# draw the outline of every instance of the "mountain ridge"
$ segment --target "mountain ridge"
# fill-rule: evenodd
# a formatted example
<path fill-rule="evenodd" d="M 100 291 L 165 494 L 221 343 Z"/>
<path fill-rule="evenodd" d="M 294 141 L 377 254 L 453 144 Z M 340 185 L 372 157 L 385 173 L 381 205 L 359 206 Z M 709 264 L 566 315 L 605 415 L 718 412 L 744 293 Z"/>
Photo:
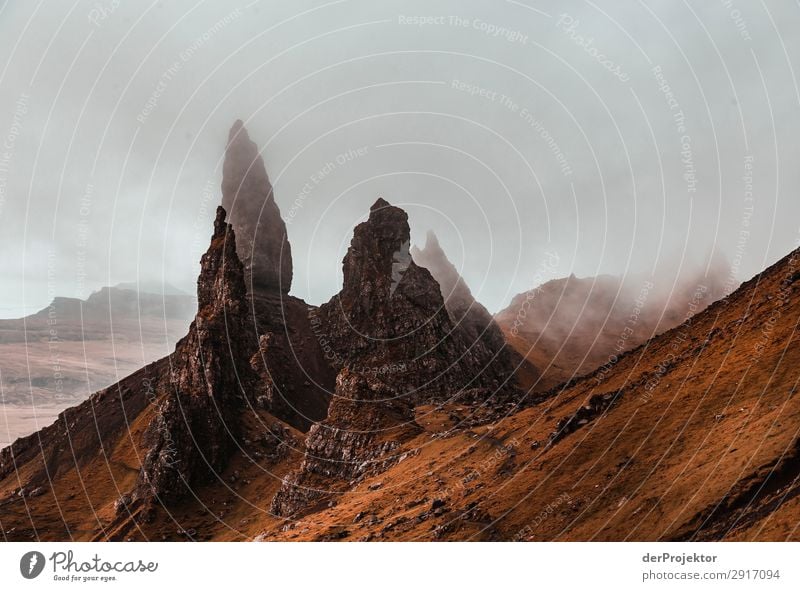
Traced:
<path fill-rule="evenodd" d="M 288 294 L 286 249 L 277 207 L 266 210 L 265 226 L 276 229 L 268 249 L 248 252 L 251 226 L 243 226 L 242 257 L 237 226 L 220 205 L 197 283 L 197 308 L 190 330 L 172 352 L 60 414 L 56 422 L 0 451 L 0 529 L 5 540 L 485 540 L 797 540 L 800 520 L 800 400 L 799 396 L 800 249 L 794 251 L 718 302 L 696 308 L 673 327 L 617 353 L 612 361 L 542 391 L 523 383 L 494 319 L 481 311 L 441 248 L 411 249 L 407 213 L 380 197 L 355 229 L 343 263 L 343 286 L 330 301 L 316 308 Z M 249 187 L 250 205 L 269 202 L 265 170 L 235 164 L 225 186 Z M 256 145 L 244 144 L 245 161 L 255 162 Z M 256 280 L 259 266 L 270 270 Z M 462 297 L 447 304 L 454 290 Z M 239 121 L 230 133 L 243 133 Z"/>

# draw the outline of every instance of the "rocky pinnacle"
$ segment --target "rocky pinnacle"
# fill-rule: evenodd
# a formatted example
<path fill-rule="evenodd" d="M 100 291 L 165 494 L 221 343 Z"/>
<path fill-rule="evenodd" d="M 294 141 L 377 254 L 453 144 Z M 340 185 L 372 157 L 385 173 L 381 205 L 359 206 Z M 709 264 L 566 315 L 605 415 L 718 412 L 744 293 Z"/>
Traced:
<path fill-rule="evenodd" d="M 236 233 L 239 255 L 245 267 L 245 282 L 249 294 L 261 292 L 276 292 L 286 294 L 290 291 L 293 272 L 291 250 L 287 237 L 286 227 L 274 198 L 273 190 L 257 145 L 251 140 L 241 120 L 237 120 L 230 131 L 223 168 L 222 193 L 222 205 L 228 213 L 228 219 Z"/>

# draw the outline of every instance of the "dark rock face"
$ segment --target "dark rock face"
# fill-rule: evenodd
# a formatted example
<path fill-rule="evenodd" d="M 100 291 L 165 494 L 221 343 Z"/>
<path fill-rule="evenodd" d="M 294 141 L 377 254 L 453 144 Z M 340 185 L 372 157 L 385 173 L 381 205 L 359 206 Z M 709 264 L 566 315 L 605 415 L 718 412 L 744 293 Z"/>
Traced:
<path fill-rule="evenodd" d="M 286 295 L 290 290 L 293 270 L 291 252 L 286 229 L 273 195 L 273 190 L 257 146 L 250 138 L 241 121 L 237 121 L 231 128 L 223 168 L 222 205 L 229 213 L 229 221 L 235 230 L 239 246 L 238 250 L 245 269 L 245 283 L 249 293 L 277 291 Z"/>
<path fill-rule="evenodd" d="M 332 348 L 335 365 L 375 376 L 418 401 L 472 388 L 495 387 L 506 368 L 494 362 L 493 357 L 481 341 L 470 342 L 466 334 L 455 328 L 446 308 L 439 285 L 428 270 L 418 266 L 410 257 L 410 234 L 406 212 L 380 199 L 371 207 L 369 219 L 355 228 L 353 238 L 343 263 L 344 283 L 342 291 L 319 309 L 319 323 Z"/>
<path fill-rule="evenodd" d="M 231 223 L 226 223 L 226 209 L 218 207 L 211 244 L 202 258 L 198 286 L 198 311 L 187 336 L 179 342 L 169 364 L 171 369 L 155 393 L 156 414 L 142 437 L 147 450 L 134 491 L 119 504 L 121 508 L 143 500 L 148 507 L 156 500 L 167 505 L 183 497 L 192 486 L 212 481 L 224 470 L 239 438 L 245 404 L 267 409 L 276 416 L 303 430 L 325 417 L 335 374 L 326 362 L 310 327 L 307 305 L 287 294 L 291 283 L 291 255 L 284 225 L 275 202 L 263 162 L 240 121 L 231 129 L 224 168 L 223 203 L 232 208 Z"/>
<path fill-rule="evenodd" d="M 271 512 L 280 516 L 289 516 L 308 511 L 332 494 L 348 488 L 352 481 L 370 473 L 379 472 L 403 458 L 393 452 L 403 441 L 419 432 L 420 428 L 413 420 L 413 407 L 393 389 L 379 379 L 343 369 L 337 378 L 336 391 L 327 420 L 311 426 L 306 442 L 306 455 L 299 469 L 287 476 L 271 504 Z"/>
<path fill-rule="evenodd" d="M 302 431 L 307 431 L 312 424 L 325 419 L 334 386 L 336 374 L 326 359 L 309 318 L 316 311 L 301 300 L 288 296 L 269 298 L 259 296 L 253 301 L 255 311 L 254 326 L 258 335 L 258 348 L 250 358 L 250 365 L 258 376 L 254 397 L 259 407 L 263 408 Z"/>
<path fill-rule="evenodd" d="M 304 432 L 315 422 L 325 418 L 336 374 L 326 360 L 309 320 L 309 306 L 301 300 L 288 295 L 292 279 L 292 258 L 285 225 L 273 196 L 273 190 L 257 146 L 249 137 L 241 121 L 237 121 L 230 131 L 223 171 L 223 205 L 230 213 L 229 220 L 236 233 L 237 251 L 244 264 L 244 281 L 247 288 L 251 314 L 249 330 L 253 333 L 252 340 L 258 343 L 249 360 L 252 369 L 258 376 L 253 396 L 262 407 Z"/>
<path fill-rule="evenodd" d="M 304 461 L 299 470 L 287 476 L 273 501 L 272 510 L 277 515 L 290 516 L 313 510 L 326 497 L 369 472 L 379 471 L 399 459 L 391 450 L 420 431 L 413 419 L 413 405 L 426 401 L 439 402 L 455 398 L 481 403 L 498 394 L 507 368 L 493 361 L 493 356 L 480 340 L 470 343 L 465 333 L 455 328 L 444 303 L 440 286 L 427 270 L 416 265 L 409 254 L 410 234 L 406 212 L 380 199 L 371 208 L 368 220 L 355 228 L 353 239 L 343 262 L 344 280 L 343 290 L 320 308 L 313 321 L 333 354 L 334 365 L 340 369 L 327 418 L 309 430 Z"/>
<path fill-rule="evenodd" d="M 507 346 L 501 330 L 485 307 L 475 300 L 469 288 L 454 266 L 447 257 L 434 232 L 429 232 L 423 250 L 413 246 L 411 253 L 414 261 L 428 270 L 439 284 L 446 308 L 456 329 L 462 333 L 464 342 L 482 345 L 476 348 L 475 355 L 486 354 L 479 362 L 483 365 L 493 364 L 503 368 L 510 374 L 521 360 L 513 354 Z"/>
<path fill-rule="evenodd" d="M 233 230 L 225 221 L 225 210 L 220 207 L 217 212 L 211 244 L 201 260 L 201 271 L 198 281 L 198 311 L 187 336 L 179 342 L 172 357 L 171 382 L 161 397 L 153 420 L 144 435 L 144 441 L 148 448 L 133 495 L 133 500 L 158 498 L 162 503 L 169 503 L 183 496 L 191 486 L 209 481 L 224 469 L 239 431 L 239 414 L 243 405 L 244 393 L 250 390 L 255 378 L 247 362 L 250 339 L 247 335 L 247 310 L 243 266 L 236 253 L 236 243 Z"/>

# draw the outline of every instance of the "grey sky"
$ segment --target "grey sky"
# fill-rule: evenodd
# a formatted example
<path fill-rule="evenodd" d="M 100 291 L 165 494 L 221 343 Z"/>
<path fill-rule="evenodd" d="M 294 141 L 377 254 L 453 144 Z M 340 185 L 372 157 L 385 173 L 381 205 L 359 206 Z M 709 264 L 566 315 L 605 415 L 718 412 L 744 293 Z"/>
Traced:
<path fill-rule="evenodd" d="M 490 1 L 316 2 L 62 2 L 7 1 L 0 12 L 0 194 L 0 316 L 14 316 L 43 307 L 53 295 L 83 296 L 104 285 L 135 279 L 166 281 L 191 291 L 220 197 L 221 158 L 230 125 L 240 117 L 262 150 L 292 242 L 295 276 L 293 293 L 317 304 L 339 291 L 342 258 L 353 229 L 379 195 L 408 210 L 415 243 L 432 229 L 479 299 L 494 312 L 537 282 L 573 272 L 580 276 L 700 265 L 716 250 L 729 257 L 741 281 L 787 253 L 798 242 L 800 168 L 796 164 L 800 131 L 798 5 L 793 2 L 516 2 Z M 548 251 L 559 253 L 559 267 L 539 273 Z"/>

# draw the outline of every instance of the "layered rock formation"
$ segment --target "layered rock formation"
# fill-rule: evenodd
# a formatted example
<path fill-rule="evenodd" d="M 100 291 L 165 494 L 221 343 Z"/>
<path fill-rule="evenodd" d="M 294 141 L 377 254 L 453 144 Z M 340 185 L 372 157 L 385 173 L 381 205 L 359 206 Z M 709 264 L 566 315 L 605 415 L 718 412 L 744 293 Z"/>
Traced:
<path fill-rule="evenodd" d="M 311 424 L 324 418 L 334 385 L 335 373 L 329 366 L 309 319 L 315 309 L 299 299 L 289 295 L 292 278 L 292 257 L 285 224 L 281 217 L 265 167 L 257 146 L 250 138 L 241 121 L 237 121 L 230 130 L 223 168 L 222 203 L 229 213 L 229 220 L 236 233 L 237 251 L 244 264 L 244 278 L 251 310 L 250 328 L 259 345 L 250 358 L 252 368 L 259 376 L 254 397 L 262 407 L 301 430 L 307 430 Z"/>
<path fill-rule="evenodd" d="M 6 540 L 344 540 L 598 540 L 797 539 L 800 510 L 800 467 L 797 324 L 800 319 L 800 250 L 789 255 L 704 312 L 697 311 L 717 287 L 706 275 L 698 286 L 665 284 L 647 295 L 648 302 L 679 292 L 674 316 L 642 309 L 638 287 L 618 314 L 613 281 L 567 279 L 554 283 L 575 296 L 543 289 L 517 300 L 511 320 L 542 319 L 539 304 L 566 305 L 556 318 L 580 322 L 590 334 L 614 321 L 623 335 L 631 317 L 645 327 L 687 319 L 607 366 L 515 407 L 504 394 L 502 364 L 484 362 L 492 345 L 458 327 L 472 315 L 456 278 L 430 261 L 445 286 L 410 257 L 408 222 L 404 212 L 380 199 L 356 230 L 345 260 L 343 291 L 318 310 L 274 288 L 247 294 L 246 269 L 238 256 L 235 236 L 220 208 L 198 282 L 198 310 L 191 330 L 174 352 L 60 414 L 56 422 L 0 451 L 0 536 Z M 313 390 L 336 370 L 335 395 L 329 407 Z M 312 424 L 306 437 L 282 419 Z M 599 314 L 575 315 L 576 306 L 585 304 Z M 324 421 L 309 420 L 301 406 L 308 405 Z M 596 300 L 584 282 L 602 284 Z M 450 292 L 460 292 L 461 302 L 447 302 Z M 492 413 L 472 420 L 482 407 Z"/>
<path fill-rule="evenodd" d="M 428 270 L 417 265 L 410 256 L 410 234 L 407 213 L 379 198 L 370 210 L 369 219 L 355 228 L 352 241 L 343 262 L 344 283 L 342 291 L 319 308 L 318 323 L 329 340 L 339 367 L 348 365 L 361 373 L 377 375 L 415 400 L 438 399 L 464 389 L 501 387 L 507 379 L 507 367 L 478 339 L 471 341 L 465 332 L 456 329 L 444 304 L 441 288 Z"/>
<path fill-rule="evenodd" d="M 508 370 L 479 338 L 471 343 L 465 331 L 457 329 L 447 311 L 440 287 L 428 270 L 417 265 L 409 255 L 410 235 L 407 213 L 379 198 L 371 208 L 368 220 L 357 226 L 343 264 L 343 290 L 320 308 L 316 323 L 334 351 L 334 360 L 340 371 L 326 421 L 313 426 L 306 441 L 306 457 L 300 469 L 285 479 L 271 506 L 276 515 L 289 516 L 312 510 L 315 502 L 346 487 L 350 480 L 385 467 L 400 458 L 390 452 L 420 429 L 413 419 L 413 406 L 428 401 L 440 403 L 450 400 L 486 401 L 513 390 L 508 383 Z"/>
<path fill-rule="evenodd" d="M 157 499 L 164 503 L 173 501 L 184 495 L 192 486 L 209 481 L 223 471 L 239 431 L 239 415 L 243 407 L 246 393 L 252 391 L 255 377 L 248 363 L 252 341 L 247 332 L 248 326 L 243 265 L 237 256 L 235 234 L 225 219 L 225 209 L 218 207 L 214 231 L 208 251 L 203 255 L 198 283 L 198 311 L 187 336 L 179 342 L 172 357 L 173 365 L 169 389 L 162 394 L 155 417 L 145 433 L 144 440 L 149 450 L 143 462 L 132 501 Z"/>
<path fill-rule="evenodd" d="M 222 195 L 222 205 L 229 214 L 228 218 L 236 233 L 239 246 L 239 254 L 244 264 L 246 285 L 249 293 L 272 292 L 287 294 L 290 290 L 293 272 L 292 267 L 291 249 L 288 241 L 286 227 L 274 198 L 273 190 L 257 146 L 249 137 L 242 121 L 237 120 L 229 132 L 229 138 L 223 168 Z"/>
<path fill-rule="evenodd" d="M 322 506 L 331 494 L 343 492 L 356 480 L 380 471 L 402 459 L 401 455 L 393 452 L 404 442 L 421 430 L 414 420 L 413 405 L 402 394 L 377 377 L 361 374 L 346 368 L 338 374 L 335 394 L 326 420 L 311 427 L 306 440 L 306 454 L 298 470 L 288 475 L 271 503 L 270 511 L 277 516 L 296 516 Z"/>
<path fill-rule="evenodd" d="M 198 310 L 189 332 L 178 344 L 172 355 L 151 364 L 114 385 L 95 394 L 81 405 L 63 411 L 56 422 L 39 433 L 19 440 L 0 454 L 0 479 L 26 462 L 25 489 L 45 489 L 55 479 L 88 469 L 99 456 L 106 462 L 118 449 L 132 444 L 140 449 L 133 457 L 142 460 L 135 478 L 130 480 L 129 467 L 124 477 L 114 481 L 117 496 L 113 505 L 120 520 L 138 514 L 149 516 L 159 504 L 171 504 L 184 497 L 189 489 L 209 483 L 223 471 L 234 448 L 246 392 L 251 390 L 255 377 L 247 362 L 251 340 L 247 335 L 247 310 L 243 267 L 237 256 L 233 231 L 225 221 L 225 211 L 218 208 L 210 247 L 202 258 L 198 286 Z"/>

